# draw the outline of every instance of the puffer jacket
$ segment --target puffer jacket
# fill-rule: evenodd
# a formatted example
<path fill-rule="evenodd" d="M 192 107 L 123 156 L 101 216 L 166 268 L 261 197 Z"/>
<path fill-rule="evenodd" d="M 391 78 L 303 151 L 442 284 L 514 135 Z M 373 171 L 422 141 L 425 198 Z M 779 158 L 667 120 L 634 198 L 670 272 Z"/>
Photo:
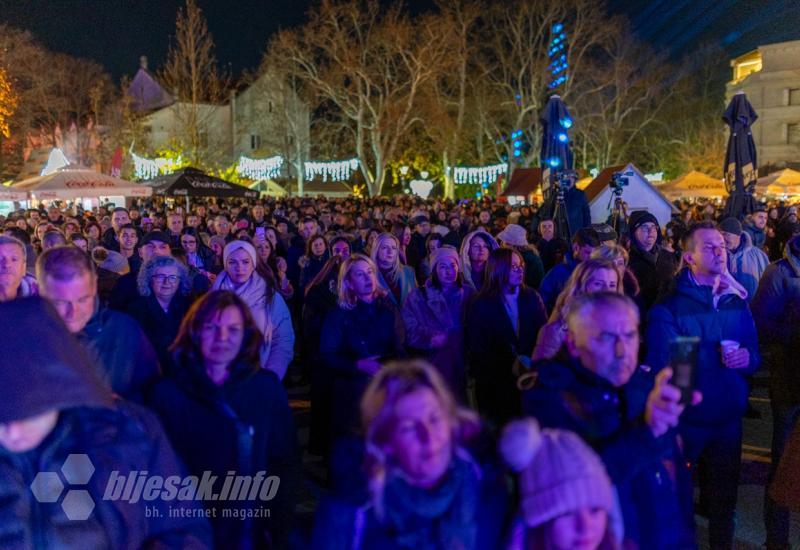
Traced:
<path fill-rule="evenodd" d="M 711 287 L 697 284 L 687 267 L 679 275 L 672 292 L 651 309 L 647 330 L 648 354 L 646 363 L 658 371 L 670 363 L 670 343 L 676 336 L 699 336 L 700 340 L 696 377 L 697 387 L 703 394 L 703 400 L 699 405 L 689 408 L 682 416 L 681 421 L 692 425 L 711 426 L 729 422 L 742 416 L 747 408 L 749 390 L 746 378 L 757 370 L 761 362 L 755 324 L 747 303 L 742 297 L 734 293 L 722 294 L 715 305 Z M 721 340 L 734 340 L 749 351 L 750 363 L 747 368 L 732 370 L 723 366 L 720 345 Z"/>

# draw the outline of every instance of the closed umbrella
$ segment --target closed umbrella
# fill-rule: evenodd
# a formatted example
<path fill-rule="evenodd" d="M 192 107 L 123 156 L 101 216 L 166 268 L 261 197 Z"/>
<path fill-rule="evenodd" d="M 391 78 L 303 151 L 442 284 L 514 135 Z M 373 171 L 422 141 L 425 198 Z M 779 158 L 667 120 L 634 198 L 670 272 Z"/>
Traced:
<path fill-rule="evenodd" d="M 552 212 L 556 233 L 560 237 L 569 241 L 571 236 L 563 193 L 567 190 L 562 188 L 558 193 L 554 192 L 554 184 L 561 174 L 572 171 L 574 159 L 571 149 L 568 131 L 573 126 L 573 121 L 564 103 L 558 95 L 554 95 L 549 98 L 540 119 L 543 130 L 540 153 L 540 161 L 543 171 L 543 192 L 546 202 L 545 211 Z"/>
<path fill-rule="evenodd" d="M 725 217 L 731 217 L 742 218 L 755 210 L 755 202 L 753 195 L 757 179 L 757 161 L 756 150 L 751 131 L 751 127 L 758 117 L 743 91 L 734 95 L 722 118 L 730 128 L 730 133 L 725 158 L 724 167 L 725 181 L 727 189 L 730 194 L 725 209 Z"/>

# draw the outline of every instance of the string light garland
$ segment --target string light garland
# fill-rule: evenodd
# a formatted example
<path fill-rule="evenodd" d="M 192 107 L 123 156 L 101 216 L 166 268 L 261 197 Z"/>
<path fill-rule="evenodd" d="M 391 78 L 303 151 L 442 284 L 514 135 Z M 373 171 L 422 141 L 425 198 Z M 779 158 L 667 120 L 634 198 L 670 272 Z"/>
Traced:
<path fill-rule="evenodd" d="M 477 184 L 494 183 L 501 174 L 506 174 L 508 168 L 506 163 L 501 163 L 493 165 L 481 167 L 453 167 L 453 177 L 456 184 Z"/>
<path fill-rule="evenodd" d="M 131 153 L 134 163 L 134 172 L 135 178 L 145 180 L 152 179 L 163 174 L 168 174 L 174 171 L 178 167 L 182 166 L 183 160 L 181 155 L 174 159 L 164 158 L 148 159 L 137 155 L 131 151 Z"/>
<path fill-rule="evenodd" d="M 322 177 L 323 182 L 331 181 L 336 182 L 349 180 L 353 172 L 357 170 L 359 166 L 359 162 L 357 158 L 353 158 L 348 160 L 323 162 L 314 161 L 304 162 L 304 173 L 306 181 L 314 180 L 318 175 Z"/>
<path fill-rule="evenodd" d="M 236 170 L 241 176 L 249 179 L 258 180 L 274 179 L 280 176 L 281 171 L 284 161 L 283 156 L 277 155 L 263 159 L 256 159 L 243 156 L 240 157 Z"/>
<path fill-rule="evenodd" d="M 568 80 L 568 63 L 566 50 L 567 46 L 567 36 L 562 23 L 557 23 L 551 27 L 551 39 L 548 51 L 548 55 L 550 59 L 549 69 L 552 79 L 548 87 L 552 89 L 557 87 L 564 83 Z"/>

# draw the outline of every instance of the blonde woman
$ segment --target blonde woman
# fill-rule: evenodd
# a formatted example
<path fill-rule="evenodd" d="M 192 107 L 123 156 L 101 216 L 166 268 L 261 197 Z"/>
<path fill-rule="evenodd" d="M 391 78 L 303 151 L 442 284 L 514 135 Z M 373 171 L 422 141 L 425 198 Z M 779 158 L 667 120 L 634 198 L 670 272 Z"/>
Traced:
<path fill-rule="evenodd" d="M 400 255 L 401 245 L 398 239 L 390 233 L 383 233 L 378 235 L 371 249 L 371 258 L 379 270 L 376 274 L 381 287 L 388 291 L 387 295 L 398 309 L 402 308 L 406 298 L 411 291 L 417 287 L 414 268 L 402 264 Z"/>
<path fill-rule="evenodd" d="M 635 275 L 628 267 L 629 257 L 628 251 L 622 246 L 618 244 L 604 244 L 592 252 L 591 258 L 611 261 L 620 274 L 623 282 L 623 289 L 625 294 L 636 301 L 640 293 L 640 287 Z"/>
<path fill-rule="evenodd" d="M 569 302 L 572 298 L 580 295 L 606 291 L 622 293 L 622 277 L 612 262 L 605 260 L 592 259 L 579 263 L 568 280 L 565 287 L 559 295 L 548 322 L 539 332 L 532 356 L 532 362 L 553 358 L 561 348 L 565 340 L 566 334 L 566 318 L 568 311 Z"/>
<path fill-rule="evenodd" d="M 500 548 L 507 508 L 507 495 L 502 484 L 475 461 L 466 447 L 479 431 L 479 420 L 474 412 L 458 407 L 445 382 L 434 368 L 423 360 L 393 363 L 383 368 L 370 383 L 361 402 L 361 419 L 366 442 L 366 470 L 369 498 L 361 506 L 334 500 L 324 502 L 317 515 L 313 547 L 318 549 L 437 548 L 472 550 L 482 548 Z"/>
<path fill-rule="evenodd" d="M 320 344 L 320 354 L 324 367 L 332 379 L 333 398 L 331 420 L 331 430 L 334 437 L 346 435 L 358 424 L 358 402 L 371 377 L 381 369 L 382 361 L 402 356 L 403 327 L 398 310 L 388 298 L 384 289 L 379 286 L 377 278 L 377 268 L 370 258 L 360 254 L 355 254 L 343 262 L 338 277 L 338 307 L 328 313 L 323 325 Z"/>

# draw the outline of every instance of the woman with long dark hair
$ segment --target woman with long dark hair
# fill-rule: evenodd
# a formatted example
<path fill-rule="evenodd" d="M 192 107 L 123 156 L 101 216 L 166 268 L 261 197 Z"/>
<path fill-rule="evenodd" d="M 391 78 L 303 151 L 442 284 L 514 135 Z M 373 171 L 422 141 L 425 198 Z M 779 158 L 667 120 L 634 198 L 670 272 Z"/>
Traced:
<path fill-rule="evenodd" d="M 218 501 L 207 499 L 202 502 L 210 510 L 216 548 L 272 548 L 285 546 L 292 518 L 294 495 L 299 477 L 300 464 L 295 427 L 285 391 L 275 373 L 261 368 L 262 332 L 255 323 L 247 304 L 233 292 L 213 291 L 198 300 L 188 312 L 172 347 L 174 367 L 168 377 L 157 384 L 150 394 L 149 404 L 159 415 L 172 444 L 193 475 L 201 478 L 210 474 L 220 481 L 214 488 L 215 494 L 224 489 L 223 480 L 234 472 L 236 476 L 249 476 L 251 481 L 234 496 Z M 265 519 L 253 519 L 265 507 L 271 511 Z"/>

